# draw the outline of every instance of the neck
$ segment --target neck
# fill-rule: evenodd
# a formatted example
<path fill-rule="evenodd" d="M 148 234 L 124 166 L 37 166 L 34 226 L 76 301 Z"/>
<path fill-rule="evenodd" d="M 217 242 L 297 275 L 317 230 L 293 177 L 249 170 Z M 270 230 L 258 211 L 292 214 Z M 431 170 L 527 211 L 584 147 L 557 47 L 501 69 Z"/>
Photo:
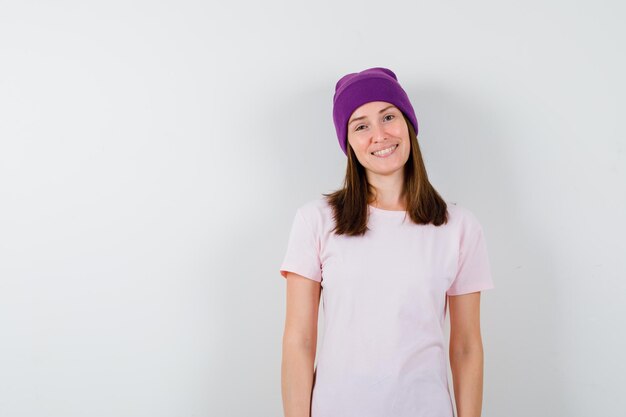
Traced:
<path fill-rule="evenodd" d="M 406 207 L 406 203 L 402 192 L 403 188 L 403 182 L 402 172 L 400 169 L 398 176 L 398 171 L 392 175 L 368 174 L 368 179 L 373 195 L 370 200 L 369 204 L 379 208 L 383 208 L 395 210 L 404 210 Z"/>

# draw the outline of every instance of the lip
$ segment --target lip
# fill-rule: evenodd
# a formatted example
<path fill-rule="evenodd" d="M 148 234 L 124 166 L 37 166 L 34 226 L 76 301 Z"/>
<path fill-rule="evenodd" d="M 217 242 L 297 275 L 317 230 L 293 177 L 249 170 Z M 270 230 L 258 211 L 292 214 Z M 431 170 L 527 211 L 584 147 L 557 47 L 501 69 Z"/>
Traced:
<path fill-rule="evenodd" d="M 391 146 L 388 146 L 386 147 L 372 152 L 371 155 L 377 158 L 386 158 L 394 154 L 397 149 L 399 146 L 399 144 L 394 144 L 396 145 L 391 145 L 396 147 L 389 153 L 382 156 L 380 156 L 373 154 L 373 152 L 377 152 L 381 150 L 387 149 Z"/>

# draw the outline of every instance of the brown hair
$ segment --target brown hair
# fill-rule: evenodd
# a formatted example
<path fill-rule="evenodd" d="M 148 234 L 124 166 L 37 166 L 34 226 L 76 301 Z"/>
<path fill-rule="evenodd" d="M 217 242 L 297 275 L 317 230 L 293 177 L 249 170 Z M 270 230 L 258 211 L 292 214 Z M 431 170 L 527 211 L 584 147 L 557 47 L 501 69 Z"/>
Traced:
<path fill-rule="evenodd" d="M 334 233 L 339 235 L 344 234 L 351 236 L 362 235 L 367 231 L 367 213 L 369 200 L 373 197 L 373 192 L 367 180 L 365 168 L 359 162 L 351 146 L 347 142 L 347 167 L 343 188 L 337 190 L 328 194 L 323 194 L 333 210 L 333 215 L 335 222 Z M 431 223 L 437 227 L 448 222 L 447 204 L 430 183 L 427 174 L 415 132 L 411 122 L 403 115 L 409 131 L 410 155 L 404 167 L 404 183 L 402 193 L 406 203 L 406 211 L 412 221 L 417 224 L 427 224 Z"/>

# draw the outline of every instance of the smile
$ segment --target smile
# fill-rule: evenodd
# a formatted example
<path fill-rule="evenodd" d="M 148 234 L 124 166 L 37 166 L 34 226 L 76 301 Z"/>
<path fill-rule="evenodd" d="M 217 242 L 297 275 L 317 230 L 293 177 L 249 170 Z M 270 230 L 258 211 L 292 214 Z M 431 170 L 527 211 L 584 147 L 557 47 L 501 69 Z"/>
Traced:
<path fill-rule="evenodd" d="M 381 158 L 385 158 L 392 154 L 395 151 L 399 145 L 397 144 L 390 147 L 376 152 L 372 152 L 371 154 L 373 155 Z"/>

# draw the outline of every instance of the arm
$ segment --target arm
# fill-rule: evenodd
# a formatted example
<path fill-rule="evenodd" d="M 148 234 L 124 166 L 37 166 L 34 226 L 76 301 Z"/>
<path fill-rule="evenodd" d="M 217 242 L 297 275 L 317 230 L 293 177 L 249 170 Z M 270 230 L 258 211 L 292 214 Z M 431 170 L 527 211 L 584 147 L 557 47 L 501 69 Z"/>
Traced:
<path fill-rule="evenodd" d="M 320 283 L 289 271 L 287 275 L 287 298 L 286 317 L 282 348 L 283 352 L 281 369 L 283 408 L 285 417 L 310 417 L 310 408 L 313 383 L 314 363 L 316 353 L 318 313 L 321 288 Z"/>
<path fill-rule="evenodd" d="M 450 322 L 450 347 L 449 352 L 457 412 L 458 417 L 480 417 L 482 408 L 483 380 L 483 349 L 480 328 L 480 291 L 456 296 L 449 296 Z"/>

